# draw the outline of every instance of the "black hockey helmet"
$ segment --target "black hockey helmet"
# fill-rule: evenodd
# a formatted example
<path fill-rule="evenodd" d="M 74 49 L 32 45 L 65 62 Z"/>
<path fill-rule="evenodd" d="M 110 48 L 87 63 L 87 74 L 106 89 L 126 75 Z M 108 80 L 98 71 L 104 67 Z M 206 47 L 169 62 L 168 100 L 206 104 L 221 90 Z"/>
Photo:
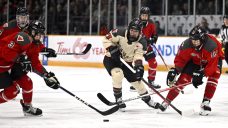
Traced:
<path fill-rule="evenodd" d="M 17 23 L 20 28 L 24 28 L 28 26 L 29 22 L 29 15 L 28 10 L 24 7 L 19 7 L 18 9 L 17 7 L 16 16 Z"/>
<path fill-rule="evenodd" d="M 128 31 L 127 36 L 129 42 L 132 42 L 137 41 L 141 33 L 143 25 L 142 24 L 141 20 L 137 19 L 139 18 L 135 18 L 129 23 L 128 27 Z M 137 30 L 139 33 L 140 34 L 136 37 L 132 37 L 130 34 L 130 30 L 132 29 Z"/>
<path fill-rule="evenodd" d="M 201 49 L 205 43 L 207 38 L 206 31 L 199 25 L 195 26 L 190 32 L 189 35 L 192 45 L 195 49 L 196 50 L 198 51 L 201 50 Z"/>
<path fill-rule="evenodd" d="M 228 15 L 224 15 L 223 18 L 224 19 L 228 19 Z"/>
<path fill-rule="evenodd" d="M 29 15 L 27 8 L 23 7 L 18 7 L 16 13 L 16 15 L 20 15 L 24 16 Z"/>
<path fill-rule="evenodd" d="M 137 30 L 141 32 L 142 28 L 142 23 L 138 18 L 134 18 L 129 24 L 128 26 L 128 30 L 133 29 Z"/>
<path fill-rule="evenodd" d="M 150 11 L 149 7 L 141 7 L 140 12 L 140 16 L 142 14 L 146 14 L 150 15 Z"/>
<path fill-rule="evenodd" d="M 194 40 L 198 40 L 205 41 L 206 36 L 206 32 L 205 29 L 204 29 L 199 25 L 195 26 L 190 32 L 189 35 L 190 39 Z"/>
<path fill-rule="evenodd" d="M 33 42 L 36 43 L 37 43 L 41 40 L 37 40 L 36 41 L 35 36 L 39 34 L 41 35 L 44 35 L 45 29 L 45 28 L 41 21 L 35 20 L 33 21 L 29 24 L 27 31 L 28 29 L 28 34 L 33 38 Z"/>
<path fill-rule="evenodd" d="M 150 15 L 150 11 L 149 7 L 141 7 L 139 17 L 142 22 L 144 28 L 145 27 L 147 23 L 150 18 L 149 19 Z M 147 14 L 148 15 L 148 19 L 146 19 L 146 20 L 141 18 L 142 13 L 143 14 Z"/>

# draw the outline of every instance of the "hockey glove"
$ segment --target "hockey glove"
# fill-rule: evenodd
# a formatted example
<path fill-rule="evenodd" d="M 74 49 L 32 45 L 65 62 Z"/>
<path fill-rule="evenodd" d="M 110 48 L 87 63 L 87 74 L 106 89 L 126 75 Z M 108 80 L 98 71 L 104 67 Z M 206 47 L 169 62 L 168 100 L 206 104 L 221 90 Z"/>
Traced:
<path fill-rule="evenodd" d="M 58 89 L 60 84 L 57 78 L 56 78 L 54 73 L 50 72 L 46 73 L 44 75 L 44 80 L 47 86 L 49 86 L 49 87 L 54 89 Z"/>
<path fill-rule="evenodd" d="M 152 45 L 156 44 L 158 37 L 157 35 L 154 35 L 150 37 L 148 41 L 148 43 Z"/>
<path fill-rule="evenodd" d="M 142 64 L 142 60 L 137 60 L 136 59 L 134 68 L 136 72 L 135 74 L 137 82 L 138 80 L 139 82 L 142 78 L 144 73 L 144 66 Z"/>
<path fill-rule="evenodd" d="M 153 50 L 153 49 L 149 50 L 148 49 L 147 53 L 146 53 L 143 55 L 146 61 L 150 60 L 151 59 L 156 57 L 156 55 L 154 51 Z"/>
<path fill-rule="evenodd" d="M 42 49 L 41 52 L 46 52 L 49 53 L 44 55 L 47 57 L 57 57 L 56 52 L 54 49 L 48 48 L 47 49 L 46 47 Z"/>
<path fill-rule="evenodd" d="M 120 60 L 121 54 L 118 47 L 116 46 L 111 46 L 106 49 L 110 52 L 111 56 L 111 59 L 117 63 L 119 63 L 120 65 L 121 61 Z"/>
<path fill-rule="evenodd" d="M 204 75 L 203 70 L 199 70 L 194 72 L 193 71 L 192 83 L 195 88 L 198 88 L 198 86 L 203 84 L 203 81 L 202 80 Z"/>
<path fill-rule="evenodd" d="M 32 71 L 32 67 L 31 62 L 26 55 L 21 55 L 19 59 L 18 60 L 18 61 L 20 64 L 23 72 L 31 72 Z"/>
<path fill-rule="evenodd" d="M 176 76 L 180 74 L 179 73 L 176 68 L 171 68 L 168 73 L 167 77 L 166 84 L 171 87 L 172 85 L 173 84 L 174 84 Z"/>

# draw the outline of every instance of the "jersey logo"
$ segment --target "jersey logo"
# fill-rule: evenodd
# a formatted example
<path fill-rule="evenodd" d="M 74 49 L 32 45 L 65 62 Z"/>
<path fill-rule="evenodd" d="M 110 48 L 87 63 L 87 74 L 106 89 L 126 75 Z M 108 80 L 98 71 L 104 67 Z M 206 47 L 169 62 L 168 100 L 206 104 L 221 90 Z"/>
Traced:
<path fill-rule="evenodd" d="M 112 37 L 111 33 L 107 33 L 109 34 L 106 34 L 106 37 L 109 41 L 110 37 L 111 39 Z"/>
<path fill-rule="evenodd" d="M 217 53 L 217 49 L 215 52 L 214 50 L 211 54 L 211 58 L 212 58 L 216 57 Z"/>
<path fill-rule="evenodd" d="M 18 43 L 20 41 L 24 41 L 24 40 L 23 36 L 18 35 L 17 39 Z"/>
<path fill-rule="evenodd" d="M 3 30 L 0 30 L 0 36 L 2 34 Z"/>
<path fill-rule="evenodd" d="M 9 48 L 13 48 L 15 44 L 12 40 L 8 45 Z"/>
<path fill-rule="evenodd" d="M 117 33 L 118 29 L 112 29 L 112 31 L 111 29 L 112 33 Z"/>

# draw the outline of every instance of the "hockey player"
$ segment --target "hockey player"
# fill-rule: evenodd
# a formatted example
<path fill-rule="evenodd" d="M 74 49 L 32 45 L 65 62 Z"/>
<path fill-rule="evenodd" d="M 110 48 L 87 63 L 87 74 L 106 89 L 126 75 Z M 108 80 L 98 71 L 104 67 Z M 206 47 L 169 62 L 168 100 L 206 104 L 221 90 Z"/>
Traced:
<path fill-rule="evenodd" d="M 140 20 L 138 19 L 133 19 L 129 24 L 129 25 L 127 30 L 118 29 L 114 29 L 109 33 L 106 35 L 103 44 L 107 52 L 104 58 L 103 63 L 110 76 L 112 77 L 113 90 L 116 101 L 117 102 L 122 100 L 122 81 L 124 77 L 126 78 L 137 91 L 139 95 L 143 95 L 148 93 L 141 79 L 143 77 L 144 71 L 144 67 L 142 62 L 144 51 L 146 48 L 146 40 L 141 34 L 142 24 Z M 153 101 L 150 96 L 148 96 L 141 99 L 149 106 L 156 109 L 159 105 L 159 104 Z M 136 73 L 135 74 L 130 71 L 127 67 L 120 62 L 120 57 L 122 57 L 129 65 L 133 66 L 136 71 Z M 123 103 L 121 103 L 119 108 L 124 108 L 127 106 Z"/>
<path fill-rule="evenodd" d="M 0 27 L 0 39 L 2 39 L 7 36 L 13 33 L 18 32 L 22 32 L 20 31 L 26 32 L 26 30 L 29 24 L 29 15 L 28 10 L 24 7 L 19 7 L 18 9 L 17 7 L 16 16 L 16 20 L 12 20 L 7 23 L 6 23 L 1 26 Z M 56 57 L 56 53 L 55 50 L 54 50 L 50 48 L 43 47 L 40 52 L 47 52 L 49 53 L 44 56 L 51 57 Z"/>
<path fill-rule="evenodd" d="M 222 45 L 224 50 L 225 60 L 228 65 L 228 15 L 226 15 L 223 17 L 223 21 L 224 23 L 221 28 L 220 31 L 219 35 L 222 40 Z M 225 72 L 228 73 L 228 71 Z"/>
<path fill-rule="evenodd" d="M 140 9 L 140 13 L 139 18 L 142 22 L 143 26 L 142 33 L 146 36 L 147 42 L 147 50 L 146 54 L 144 54 L 145 59 L 148 63 L 149 68 L 148 69 L 148 83 L 150 83 L 153 87 L 157 89 L 161 88 L 161 86 L 157 84 L 154 83 L 156 74 L 157 62 L 155 58 L 156 56 L 154 51 L 153 50 L 153 45 L 157 42 L 158 36 L 156 32 L 156 27 L 154 23 L 149 19 L 150 13 L 150 9 L 147 7 L 143 7 Z M 132 87 L 131 85 L 130 90 L 135 90 L 133 86 Z"/>
<path fill-rule="evenodd" d="M 1 26 L 0 27 L 0 39 L 1 39 L 13 33 L 23 31 L 28 27 L 29 21 L 29 15 L 27 9 L 23 7 L 19 7 L 16 12 L 16 20 L 12 20 L 7 23 L 6 23 Z"/>
<path fill-rule="evenodd" d="M 201 105 L 201 109 L 199 114 L 204 116 L 208 115 L 211 111 L 211 107 L 209 105 L 214 94 L 218 83 L 218 79 L 220 78 L 222 65 L 222 59 L 224 59 L 222 49 L 221 43 L 213 36 L 205 33 L 207 32 L 199 26 L 196 26 L 190 31 L 189 38 L 184 41 L 181 45 L 177 54 L 174 61 L 175 67 L 171 68 L 167 76 L 167 85 L 171 85 L 168 83 L 174 83 L 176 77 L 181 74 L 174 85 L 179 86 L 177 85 L 188 83 L 192 81 L 193 86 L 196 88 L 203 83 L 203 77 L 208 77 L 203 98 Z M 169 91 L 166 98 L 170 103 L 177 97 L 179 93 L 184 87 L 180 87 L 179 89 L 174 89 Z M 169 104 L 164 102 L 158 107 L 164 112 Z"/>
<path fill-rule="evenodd" d="M 45 68 L 41 64 L 38 58 L 40 49 L 40 40 L 45 30 L 43 25 L 39 21 L 35 21 L 29 24 L 28 30 L 28 34 L 21 32 L 16 32 L 0 40 L 0 52 L 1 50 L 0 59 L 0 83 L 1 81 L 0 89 L 4 89 L 0 93 L 0 103 L 4 103 L 16 97 L 19 92 L 19 87 L 23 89 L 22 91 L 23 95 L 23 100 L 20 101 L 23 108 L 24 115 L 42 115 L 42 110 L 38 108 L 33 107 L 31 103 L 32 101 L 32 82 L 29 78 L 24 71 L 32 70 L 42 77 L 43 77 L 47 85 L 48 86 L 54 89 L 59 89 L 59 83 L 53 72 L 47 72 Z M 32 63 L 28 63 L 28 61 L 18 61 L 22 55 L 27 55 L 31 62 Z M 27 78 L 28 80 L 24 79 Z"/>

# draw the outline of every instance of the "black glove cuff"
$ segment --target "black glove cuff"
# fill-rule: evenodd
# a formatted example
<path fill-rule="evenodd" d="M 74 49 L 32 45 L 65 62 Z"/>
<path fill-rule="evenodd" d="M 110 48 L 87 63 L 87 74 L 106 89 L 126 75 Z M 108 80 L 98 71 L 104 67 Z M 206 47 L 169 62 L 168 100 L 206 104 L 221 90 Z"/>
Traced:
<path fill-rule="evenodd" d="M 142 60 L 137 60 L 133 63 L 135 63 L 135 66 L 142 66 L 143 64 L 142 65 Z"/>
<path fill-rule="evenodd" d="M 116 46 L 111 46 L 106 49 L 111 53 L 109 54 L 113 54 L 119 51 L 118 47 Z"/>

